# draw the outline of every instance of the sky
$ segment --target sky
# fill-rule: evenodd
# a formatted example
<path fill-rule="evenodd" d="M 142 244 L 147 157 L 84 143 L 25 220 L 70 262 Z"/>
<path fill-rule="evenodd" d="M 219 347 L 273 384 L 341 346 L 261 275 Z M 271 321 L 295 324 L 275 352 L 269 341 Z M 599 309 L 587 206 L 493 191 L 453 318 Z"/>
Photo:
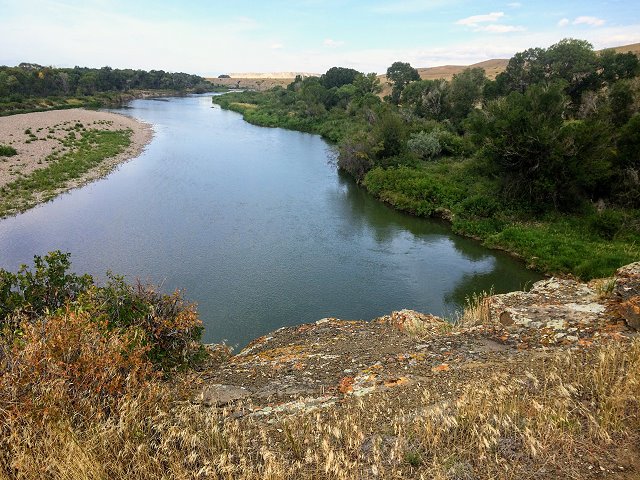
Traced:
<path fill-rule="evenodd" d="M 547 47 L 566 37 L 588 40 L 597 49 L 640 42 L 640 0 L 519 0 L 371 0 L 367 1 L 349 0 L 189 0 L 177 1 L 147 0 L 0 0 L 0 65 L 16 65 L 22 61 L 61 67 L 75 66 L 156 69 L 175 72 L 180 71 L 207 76 L 236 72 L 280 72 L 285 71 L 323 73 L 333 66 L 351 67 L 360 71 L 382 73 L 395 61 L 410 62 L 415 68 L 451 64 L 466 65 L 493 58 L 509 58 L 517 52 L 532 47 Z"/>

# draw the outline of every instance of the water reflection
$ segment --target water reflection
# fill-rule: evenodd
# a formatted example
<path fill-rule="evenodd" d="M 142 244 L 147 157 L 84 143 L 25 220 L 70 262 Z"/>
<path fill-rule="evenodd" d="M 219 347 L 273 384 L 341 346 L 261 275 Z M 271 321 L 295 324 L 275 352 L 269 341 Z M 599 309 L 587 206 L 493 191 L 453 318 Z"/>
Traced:
<path fill-rule="evenodd" d="M 313 321 L 326 316 L 369 319 L 403 307 L 439 314 L 449 313 L 460 306 L 467 294 L 494 286 L 498 290 L 512 290 L 537 277 L 508 256 L 484 249 L 473 241 L 452 235 L 447 225 L 402 214 L 376 201 L 328 162 L 327 145 L 317 136 L 249 125 L 237 114 L 211 107 L 210 98 L 188 97 L 159 102 L 139 99 L 120 111 L 153 124 L 157 135 L 141 157 L 123 165 L 107 178 L 70 193 L 26 213 L 0 222 L 0 267 L 16 269 L 20 263 L 30 262 L 33 255 L 56 249 L 72 252 L 75 270 L 102 276 L 106 270 L 163 283 L 165 289 L 184 288 L 189 298 L 197 302 L 206 328 L 205 341 L 227 340 L 232 344 L 241 344 L 281 326 Z"/>

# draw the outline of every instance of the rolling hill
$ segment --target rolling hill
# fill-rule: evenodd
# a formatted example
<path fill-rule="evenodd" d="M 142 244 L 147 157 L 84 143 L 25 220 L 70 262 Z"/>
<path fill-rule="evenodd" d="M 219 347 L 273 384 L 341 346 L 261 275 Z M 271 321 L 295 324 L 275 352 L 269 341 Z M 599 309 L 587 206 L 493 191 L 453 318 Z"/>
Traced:
<path fill-rule="evenodd" d="M 279 72 L 275 73 L 235 73 L 229 74 L 229 78 L 207 78 L 215 84 L 242 89 L 267 90 L 278 85 L 285 86 L 292 82 L 297 74 L 305 76 L 319 76 L 319 74 L 295 72 Z M 506 68 L 510 59 L 490 59 L 470 65 L 449 65 L 421 68 L 417 68 L 422 80 L 449 79 L 466 69 L 476 67 L 484 69 L 488 78 L 493 79 Z M 640 43 L 636 43 L 612 48 L 619 53 L 632 52 L 640 57 Z M 378 76 L 383 84 L 382 96 L 390 93 L 390 86 L 386 80 L 386 75 L 382 74 Z"/>

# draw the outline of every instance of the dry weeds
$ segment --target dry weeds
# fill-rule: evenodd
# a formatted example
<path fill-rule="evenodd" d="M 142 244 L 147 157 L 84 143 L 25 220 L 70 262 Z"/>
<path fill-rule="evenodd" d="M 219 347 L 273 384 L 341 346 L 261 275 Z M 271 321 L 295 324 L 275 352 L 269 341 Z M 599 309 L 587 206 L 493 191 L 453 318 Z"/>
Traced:
<path fill-rule="evenodd" d="M 637 444 L 639 431 L 638 400 L 640 396 L 640 339 L 632 342 L 606 346 L 594 351 L 528 358 L 518 376 L 497 372 L 469 382 L 457 398 L 448 398 L 426 390 L 412 403 L 398 401 L 396 393 L 345 399 L 342 405 L 322 411 L 266 420 L 247 417 L 233 420 L 226 411 L 189 403 L 191 379 L 169 383 L 155 380 L 124 392 L 108 415 L 63 415 L 45 420 L 22 410 L 20 417 L 12 414 L 4 396 L 0 405 L 1 436 L 0 478 L 42 479 L 193 478 L 235 479 L 370 478 L 474 479 L 489 478 L 585 478 L 625 472 L 634 466 L 617 455 Z M 55 380 L 49 380 L 40 391 L 55 390 Z M 44 396 L 31 400 L 49 402 Z"/>

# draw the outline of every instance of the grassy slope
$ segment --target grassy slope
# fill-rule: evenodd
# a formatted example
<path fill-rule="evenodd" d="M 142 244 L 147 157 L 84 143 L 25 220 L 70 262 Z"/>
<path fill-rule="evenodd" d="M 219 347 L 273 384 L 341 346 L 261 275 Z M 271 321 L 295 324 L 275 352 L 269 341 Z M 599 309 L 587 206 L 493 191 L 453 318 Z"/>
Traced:
<path fill-rule="evenodd" d="M 445 159 L 435 162 L 424 163 L 416 168 L 374 169 L 367 176 L 363 184 L 371 194 L 399 209 L 420 216 L 440 216 L 451 220 L 454 232 L 480 240 L 488 247 L 507 251 L 523 259 L 529 267 L 547 274 L 577 277 L 587 279 L 610 276 L 616 268 L 640 259 L 640 215 L 635 211 L 618 212 L 620 221 L 604 232 L 598 225 L 601 218 L 593 211 L 572 215 L 552 215 L 533 220 L 526 214 L 511 210 L 494 199 L 498 185 L 482 174 L 482 167 L 475 159 Z M 303 118 L 265 103 L 264 97 L 256 92 L 215 97 L 214 101 L 223 107 L 241 113 L 247 121 L 256 125 L 285 128 L 320 134 L 330 141 L 338 142 L 348 133 L 362 127 L 353 118 L 333 111 L 316 118 Z"/>

